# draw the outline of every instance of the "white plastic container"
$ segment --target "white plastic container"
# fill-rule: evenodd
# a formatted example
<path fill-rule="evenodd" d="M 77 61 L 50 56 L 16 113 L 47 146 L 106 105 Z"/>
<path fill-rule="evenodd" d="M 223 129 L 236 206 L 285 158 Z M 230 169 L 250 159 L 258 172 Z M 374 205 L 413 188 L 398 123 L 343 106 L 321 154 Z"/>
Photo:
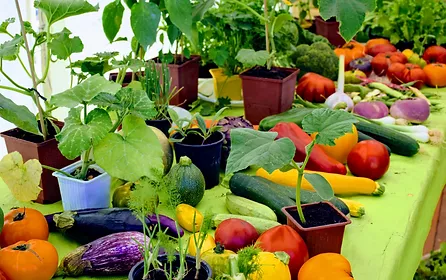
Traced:
<path fill-rule="evenodd" d="M 102 174 L 89 181 L 84 181 L 71 178 L 66 176 L 59 172 L 55 172 L 51 175 L 57 177 L 59 184 L 62 200 L 63 207 L 64 211 L 79 210 L 97 208 L 108 208 L 110 205 L 110 189 L 111 177 L 102 169 L 96 165 L 91 165 L 90 167 L 102 173 Z M 83 164 L 79 161 L 61 169 L 61 170 L 67 173 L 70 173 Z"/>

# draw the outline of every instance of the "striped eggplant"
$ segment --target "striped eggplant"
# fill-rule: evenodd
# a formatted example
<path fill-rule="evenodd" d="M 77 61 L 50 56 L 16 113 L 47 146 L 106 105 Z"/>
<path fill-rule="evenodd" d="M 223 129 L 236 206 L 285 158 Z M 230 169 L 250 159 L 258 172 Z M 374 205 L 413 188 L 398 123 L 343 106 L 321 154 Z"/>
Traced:
<path fill-rule="evenodd" d="M 52 214 L 45 216 L 49 227 L 50 231 L 61 231 L 68 237 L 82 244 L 86 244 L 104 236 L 115 233 L 129 231 L 134 231 L 143 232 L 143 226 L 130 209 L 118 208 L 111 208 L 107 209 L 95 209 L 75 211 L 70 211 Z M 174 237 L 178 237 L 175 222 L 167 216 L 159 215 L 161 227 L 163 231 L 167 230 L 166 233 Z M 157 223 L 156 215 L 147 215 L 146 220 L 149 230 L 159 223 Z M 179 231 L 180 237 L 185 233 L 180 227 Z"/>
<path fill-rule="evenodd" d="M 143 259 L 140 249 L 140 245 L 144 243 L 144 236 L 142 233 L 133 231 L 134 232 L 127 232 L 115 233 L 98 239 L 85 245 L 79 247 L 63 258 L 58 269 L 57 276 L 68 276 L 75 277 L 83 275 L 123 275 L 128 273 L 134 265 Z"/>

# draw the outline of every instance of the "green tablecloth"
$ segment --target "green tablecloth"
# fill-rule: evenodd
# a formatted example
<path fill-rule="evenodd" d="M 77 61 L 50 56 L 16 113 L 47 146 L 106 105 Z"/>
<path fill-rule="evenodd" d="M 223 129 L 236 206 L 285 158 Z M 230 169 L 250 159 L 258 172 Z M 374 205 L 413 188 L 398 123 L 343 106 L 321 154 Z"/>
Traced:
<path fill-rule="evenodd" d="M 379 182 L 386 186 L 386 193 L 381 197 L 355 196 L 354 199 L 364 204 L 366 208 L 366 215 L 359 219 L 354 219 L 351 225 L 347 226 L 342 250 L 342 254 L 348 258 L 352 265 L 353 273 L 356 280 L 408 280 L 412 278 L 421 257 L 424 243 L 429 231 L 433 214 L 442 190 L 446 182 L 446 149 L 440 146 L 433 146 L 422 144 L 420 153 L 410 158 L 395 155 L 391 155 L 391 163 L 389 171 Z M 206 191 L 205 197 L 197 207 L 201 210 L 211 209 L 215 213 L 226 213 L 223 196 L 228 190 L 219 186 L 211 190 Z M 61 259 L 66 254 L 79 245 L 56 233 L 51 233 L 49 241 L 56 246 Z M 4 210 L 14 206 L 24 206 L 14 199 L 5 185 L 0 181 L 0 205 Z M 426 124 L 430 127 L 446 132 L 446 109 L 441 113 L 434 113 Z M 51 205 L 42 205 L 30 203 L 24 205 L 35 208 L 46 214 L 62 210 L 61 202 Z M 238 108 L 226 111 L 225 115 L 242 115 L 242 109 Z M 444 95 L 441 102 L 446 106 L 446 89 L 441 90 L 427 89 Z M 104 277 L 95 279 L 128 279 L 124 276 L 119 277 Z M 92 279 L 87 276 L 77 279 Z"/>

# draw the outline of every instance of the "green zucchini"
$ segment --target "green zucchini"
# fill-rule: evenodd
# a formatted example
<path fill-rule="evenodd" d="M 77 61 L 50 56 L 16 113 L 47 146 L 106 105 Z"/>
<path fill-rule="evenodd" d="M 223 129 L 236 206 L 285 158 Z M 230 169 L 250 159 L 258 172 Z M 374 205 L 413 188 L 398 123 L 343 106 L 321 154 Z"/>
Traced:
<path fill-rule="evenodd" d="M 217 214 L 213 216 L 212 221 L 212 227 L 215 228 L 221 223 L 225 220 L 235 218 L 243 220 L 249 223 L 256 228 L 257 232 L 260 234 L 276 226 L 281 225 L 278 222 L 270 220 L 253 217 L 240 215 L 228 214 Z"/>
<path fill-rule="evenodd" d="M 273 210 L 267 206 L 254 201 L 250 200 L 246 198 L 234 195 L 235 194 L 227 193 L 226 196 L 226 207 L 231 214 L 235 214 L 254 217 L 275 221 L 277 221 L 277 217 Z"/>
<path fill-rule="evenodd" d="M 289 110 L 282 113 L 270 116 L 267 117 L 261 120 L 259 126 L 259 130 L 263 131 L 267 131 L 274 127 L 277 123 L 282 122 L 291 122 L 295 123 L 300 126 L 304 117 L 309 114 L 314 110 L 316 109 L 313 108 L 294 108 Z"/>
<path fill-rule="evenodd" d="M 393 153 L 404 156 L 412 156 L 418 153 L 420 147 L 416 140 L 404 134 L 389 128 L 375 124 L 362 121 L 360 121 L 354 125 L 356 125 L 357 130 L 388 146 Z"/>
<path fill-rule="evenodd" d="M 375 140 L 375 141 L 377 140 L 359 131 L 358 132 L 358 142 L 364 141 L 367 140 Z M 391 150 L 387 145 L 382 143 L 386 148 L 389 154 L 390 156 L 391 154 Z"/>

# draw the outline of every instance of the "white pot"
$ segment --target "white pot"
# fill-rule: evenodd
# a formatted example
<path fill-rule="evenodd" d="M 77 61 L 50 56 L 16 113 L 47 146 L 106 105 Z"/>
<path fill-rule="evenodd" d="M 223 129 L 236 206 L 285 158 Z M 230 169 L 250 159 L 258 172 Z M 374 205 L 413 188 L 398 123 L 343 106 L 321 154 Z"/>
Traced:
<path fill-rule="evenodd" d="M 63 207 L 64 211 L 79 210 L 97 208 L 108 208 L 110 205 L 110 187 L 111 177 L 102 169 L 96 165 L 92 165 L 89 167 L 98 171 L 102 174 L 89 181 L 84 181 L 68 177 L 59 172 L 55 172 L 51 175 L 57 177 L 59 184 L 62 200 Z M 61 170 L 67 173 L 72 173 L 77 168 L 81 166 L 83 162 L 78 161 L 62 169 Z"/>

